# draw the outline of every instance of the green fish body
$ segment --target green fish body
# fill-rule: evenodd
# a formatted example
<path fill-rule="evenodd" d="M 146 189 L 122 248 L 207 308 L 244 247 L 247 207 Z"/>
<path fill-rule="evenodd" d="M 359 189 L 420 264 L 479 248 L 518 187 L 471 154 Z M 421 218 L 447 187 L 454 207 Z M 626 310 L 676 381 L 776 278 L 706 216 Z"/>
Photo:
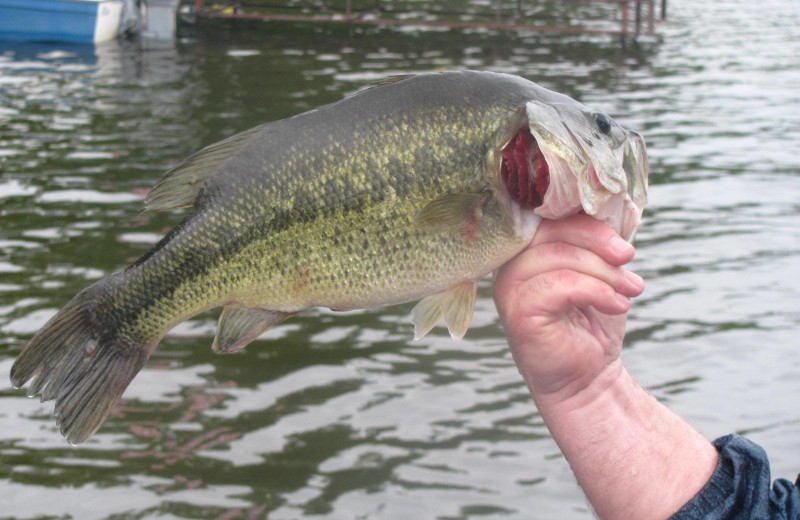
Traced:
<path fill-rule="evenodd" d="M 584 209 L 632 237 L 645 202 L 647 170 L 642 138 L 571 99 L 514 76 L 466 71 L 396 78 L 314 111 L 260 126 L 203 149 L 166 174 L 146 198 L 146 212 L 192 207 L 187 217 L 137 262 L 83 290 L 33 337 L 11 369 L 12 382 L 18 387 L 35 375 L 28 393 L 55 400 L 62 433 L 73 443 L 81 442 L 95 431 L 164 335 L 175 325 L 208 308 L 224 307 L 213 349 L 221 353 L 237 351 L 272 326 L 305 309 L 320 306 L 342 311 L 422 300 L 411 313 L 418 339 L 444 317 L 452 336 L 460 339 L 470 325 L 477 281 L 513 257 L 531 241 L 541 217 L 560 218 Z"/>

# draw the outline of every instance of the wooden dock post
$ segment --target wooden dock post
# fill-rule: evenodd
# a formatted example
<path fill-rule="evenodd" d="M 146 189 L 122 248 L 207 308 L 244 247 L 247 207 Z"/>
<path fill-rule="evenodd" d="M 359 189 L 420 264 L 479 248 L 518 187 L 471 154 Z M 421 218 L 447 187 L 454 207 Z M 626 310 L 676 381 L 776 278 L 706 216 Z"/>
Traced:
<path fill-rule="evenodd" d="M 626 38 L 628 30 L 629 8 L 627 0 L 620 3 L 621 11 L 621 20 L 620 35 L 621 41 L 624 47 L 626 42 Z"/>

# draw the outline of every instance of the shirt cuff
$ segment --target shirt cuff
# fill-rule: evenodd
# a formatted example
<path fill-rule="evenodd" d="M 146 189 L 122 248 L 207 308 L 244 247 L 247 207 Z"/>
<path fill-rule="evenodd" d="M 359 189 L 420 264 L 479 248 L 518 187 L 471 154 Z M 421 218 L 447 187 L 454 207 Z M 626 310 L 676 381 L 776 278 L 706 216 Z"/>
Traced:
<path fill-rule="evenodd" d="M 718 465 L 710 479 L 697 495 L 672 516 L 670 520 L 721 519 L 800 519 L 800 475 L 795 485 L 784 479 L 776 480 L 772 490 L 770 486 L 770 469 L 766 453 L 760 446 L 739 435 L 729 435 L 715 440 L 713 444 L 719 453 Z"/>

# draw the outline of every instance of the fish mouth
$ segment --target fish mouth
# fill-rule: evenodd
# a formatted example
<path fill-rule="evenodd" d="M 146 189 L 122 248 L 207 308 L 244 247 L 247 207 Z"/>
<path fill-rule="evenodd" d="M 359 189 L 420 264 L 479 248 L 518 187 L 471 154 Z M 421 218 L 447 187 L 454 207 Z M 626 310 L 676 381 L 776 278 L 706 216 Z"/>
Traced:
<path fill-rule="evenodd" d="M 548 104 L 532 102 L 526 106 L 526 120 L 517 132 L 502 149 L 501 177 L 509 197 L 512 201 L 544 218 L 558 219 L 582 212 L 606 223 L 626 240 L 632 241 L 641 221 L 641 215 L 647 200 L 649 170 L 644 139 L 637 133 L 618 128 L 613 136 L 604 140 L 573 111 L 560 110 Z"/>
<path fill-rule="evenodd" d="M 502 150 L 501 171 L 501 178 L 510 198 L 524 207 L 536 209 L 542 205 L 549 187 L 550 177 L 548 164 L 537 141 L 527 126 L 523 126 L 511 139 Z"/>

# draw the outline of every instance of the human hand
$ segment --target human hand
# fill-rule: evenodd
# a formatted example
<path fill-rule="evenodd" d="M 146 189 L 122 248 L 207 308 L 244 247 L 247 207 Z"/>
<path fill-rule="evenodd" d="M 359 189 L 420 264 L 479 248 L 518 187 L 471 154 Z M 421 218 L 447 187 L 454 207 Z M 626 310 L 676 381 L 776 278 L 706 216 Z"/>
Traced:
<path fill-rule="evenodd" d="M 603 223 L 586 215 L 578 215 L 558 221 L 544 220 L 528 248 L 498 270 L 494 283 L 494 299 L 517 366 L 536 400 L 564 401 L 578 394 L 607 373 L 621 370 L 619 359 L 631 297 L 641 294 L 645 286 L 641 278 L 621 267 L 634 257 L 634 248 Z"/>
<path fill-rule="evenodd" d="M 555 442 L 559 446 L 600 519 L 668 518 L 699 492 L 717 468 L 717 451 L 702 435 L 647 393 L 623 367 L 619 358 L 631 298 L 642 293 L 644 286 L 642 279 L 621 267 L 634 257 L 634 249 L 604 224 L 584 214 L 559 221 L 543 221 L 530 246 L 500 269 L 494 282 L 494 297 L 515 361 Z"/>

